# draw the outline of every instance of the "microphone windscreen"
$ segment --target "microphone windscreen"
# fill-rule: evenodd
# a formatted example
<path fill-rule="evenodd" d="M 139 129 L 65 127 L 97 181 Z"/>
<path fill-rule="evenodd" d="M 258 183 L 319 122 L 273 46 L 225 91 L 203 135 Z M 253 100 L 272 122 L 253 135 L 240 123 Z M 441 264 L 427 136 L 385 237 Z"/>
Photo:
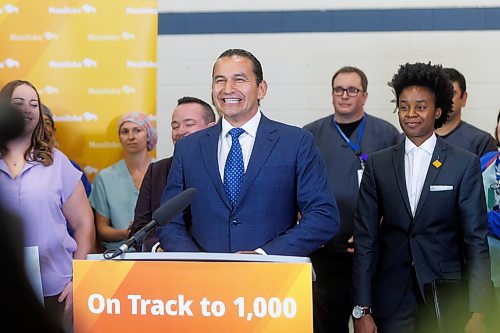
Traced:
<path fill-rule="evenodd" d="M 0 96 L 0 145 L 4 145 L 10 140 L 15 138 L 22 133 L 25 124 L 24 117 L 21 111 L 12 107 L 6 99 Z"/>
<path fill-rule="evenodd" d="M 152 214 L 152 218 L 157 221 L 160 226 L 170 222 L 172 218 L 184 210 L 187 206 L 191 204 L 197 192 L 195 188 L 188 188 L 163 204 Z"/>

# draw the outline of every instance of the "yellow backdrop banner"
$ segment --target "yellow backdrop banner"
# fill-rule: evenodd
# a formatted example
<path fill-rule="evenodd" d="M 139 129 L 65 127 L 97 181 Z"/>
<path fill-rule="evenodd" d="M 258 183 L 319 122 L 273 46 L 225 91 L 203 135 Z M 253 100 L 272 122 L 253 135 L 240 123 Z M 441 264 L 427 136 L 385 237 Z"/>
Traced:
<path fill-rule="evenodd" d="M 110 165 L 119 159 L 122 150 L 118 139 L 117 124 L 119 117 L 125 113 L 133 111 L 144 112 L 154 118 L 156 111 L 156 53 L 158 17 L 156 0 L 89 0 L 83 1 L 33 0 L 0 0 L 0 86 L 15 78 L 31 81 L 38 88 L 43 103 L 49 107 L 54 115 L 60 149 L 81 166 L 91 180 L 99 170 Z"/>
<path fill-rule="evenodd" d="M 114 261 L 74 260 L 74 315 L 75 333 L 108 332 L 234 332 L 242 333 L 253 332 L 312 332 L 312 279 L 310 263 L 232 262 L 186 262 L 164 261 Z"/>

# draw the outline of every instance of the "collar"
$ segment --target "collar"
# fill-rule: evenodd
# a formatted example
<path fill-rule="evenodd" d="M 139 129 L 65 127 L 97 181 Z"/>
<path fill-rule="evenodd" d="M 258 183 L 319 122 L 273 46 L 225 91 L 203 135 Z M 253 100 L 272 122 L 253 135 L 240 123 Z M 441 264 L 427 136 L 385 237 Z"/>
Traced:
<path fill-rule="evenodd" d="M 244 125 L 240 127 L 246 131 L 244 132 L 252 137 L 255 137 L 261 118 L 261 114 L 260 109 L 251 119 L 244 124 Z M 228 132 L 233 128 L 234 128 L 228 121 L 223 118 L 222 119 L 222 132 L 221 130 L 222 137 L 225 137 L 229 135 Z"/>
<path fill-rule="evenodd" d="M 417 148 L 420 148 L 427 152 L 430 155 L 432 155 L 437 141 L 436 134 L 433 133 L 423 144 L 418 147 L 410 140 L 406 137 L 405 140 L 405 154 L 409 154 L 412 151 Z"/>

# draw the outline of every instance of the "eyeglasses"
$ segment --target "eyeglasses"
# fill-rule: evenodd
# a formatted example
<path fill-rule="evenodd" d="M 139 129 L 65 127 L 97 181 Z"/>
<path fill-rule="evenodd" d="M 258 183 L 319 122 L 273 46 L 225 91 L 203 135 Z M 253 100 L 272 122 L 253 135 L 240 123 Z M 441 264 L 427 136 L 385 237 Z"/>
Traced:
<path fill-rule="evenodd" d="M 346 88 L 338 87 L 334 87 L 333 90 L 333 94 L 336 96 L 341 96 L 346 92 L 349 97 L 353 97 L 357 96 L 360 91 L 362 91 L 362 89 L 360 89 L 353 87 Z"/>

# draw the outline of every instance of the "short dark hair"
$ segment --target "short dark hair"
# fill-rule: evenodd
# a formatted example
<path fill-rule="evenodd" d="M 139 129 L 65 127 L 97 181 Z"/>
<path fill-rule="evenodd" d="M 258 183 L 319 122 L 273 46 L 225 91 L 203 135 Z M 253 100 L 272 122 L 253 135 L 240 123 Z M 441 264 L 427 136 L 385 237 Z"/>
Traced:
<path fill-rule="evenodd" d="M 364 72 L 358 68 L 357 67 L 349 66 L 345 66 L 336 71 L 331 80 L 331 85 L 333 89 L 334 81 L 339 74 L 346 73 L 355 73 L 359 75 L 361 79 L 362 88 L 366 93 L 368 84 L 368 80 Z"/>
<path fill-rule="evenodd" d="M 249 59 L 252 62 L 253 66 L 253 71 L 256 77 L 256 81 L 257 85 L 261 85 L 259 84 L 262 83 L 263 79 L 263 72 L 261 64 L 257 58 L 251 53 L 248 51 L 241 49 L 228 49 L 218 56 L 217 60 L 222 58 L 227 57 L 237 56 Z M 213 75 L 215 67 L 214 63 L 212 74 L 213 77 Z"/>
<path fill-rule="evenodd" d="M 442 126 L 447 120 L 452 109 L 453 87 L 449 77 L 444 70 L 441 65 L 433 65 L 430 63 L 418 63 L 401 65 L 397 73 L 393 76 L 392 80 L 387 84 L 392 87 L 396 98 L 396 106 L 399 106 L 399 98 L 401 93 L 405 88 L 413 86 L 420 86 L 428 88 L 433 92 L 435 99 L 435 108 L 440 108 L 442 112 L 440 117 L 434 121 L 434 128 L 436 129 Z"/>
<path fill-rule="evenodd" d="M 202 100 L 198 98 L 189 96 L 185 96 L 177 100 L 178 106 L 184 104 L 195 103 L 201 105 L 204 111 L 203 114 L 203 118 L 206 124 L 213 122 L 215 122 L 215 114 L 212 108 L 209 104 Z"/>
<path fill-rule="evenodd" d="M 461 98 L 463 97 L 466 91 L 466 81 L 464 75 L 454 68 L 444 68 L 444 70 L 448 75 L 450 79 L 451 82 L 457 82 L 460 88 L 461 92 Z"/>

